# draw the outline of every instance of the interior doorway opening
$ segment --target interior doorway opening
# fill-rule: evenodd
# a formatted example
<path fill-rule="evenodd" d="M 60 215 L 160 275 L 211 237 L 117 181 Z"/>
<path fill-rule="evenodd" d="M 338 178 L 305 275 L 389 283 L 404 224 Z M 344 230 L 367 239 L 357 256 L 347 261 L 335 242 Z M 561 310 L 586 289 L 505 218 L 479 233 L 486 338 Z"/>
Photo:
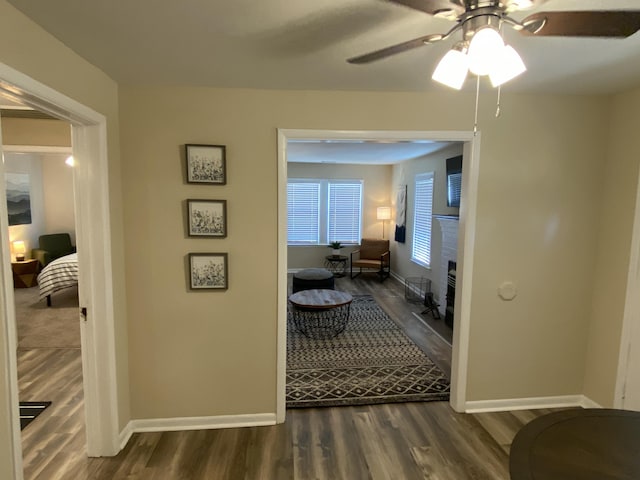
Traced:
<path fill-rule="evenodd" d="M 408 141 L 425 140 L 463 143 L 463 198 L 460 210 L 460 224 L 459 229 L 456 303 L 451 376 L 451 391 L 450 404 L 456 411 L 465 411 L 466 380 L 469 332 L 469 316 L 473 259 L 480 138 L 480 134 L 471 132 L 379 131 L 291 130 L 280 129 L 278 133 L 278 250 L 278 389 L 277 416 L 278 422 L 283 422 L 286 415 L 286 363 L 288 271 L 287 216 L 288 144 L 291 139 L 338 139 L 346 141 Z"/>
<path fill-rule="evenodd" d="M 77 165 L 74 169 L 74 203 L 76 214 L 76 232 L 80 270 L 78 295 L 80 305 L 87 309 L 87 320 L 80 323 L 81 332 L 84 403 L 86 422 L 86 454 L 90 456 L 113 456 L 122 448 L 119 432 L 117 377 L 115 359 L 115 336 L 110 232 L 106 117 L 62 94 L 5 65 L 0 63 L 0 94 L 16 102 L 72 124 L 72 152 Z M 0 286 L 2 305 L 0 309 L 0 323 L 4 331 L 2 350 L 6 352 L 3 362 L 4 383 L 7 387 L 3 401 L 12 415 L 10 448 L 14 478 L 23 479 L 21 439 L 19 420 L 16 350 L 17 352 L 13 281 L 8 233 L 8 214 L 6 202 L 0 202 L 0 244 L 2 263 Z M 6 195 L 5 186 L 2 182 L 0 196 Z M 4 161 L 0 166 L 0 176 L 4 177 Z"/>

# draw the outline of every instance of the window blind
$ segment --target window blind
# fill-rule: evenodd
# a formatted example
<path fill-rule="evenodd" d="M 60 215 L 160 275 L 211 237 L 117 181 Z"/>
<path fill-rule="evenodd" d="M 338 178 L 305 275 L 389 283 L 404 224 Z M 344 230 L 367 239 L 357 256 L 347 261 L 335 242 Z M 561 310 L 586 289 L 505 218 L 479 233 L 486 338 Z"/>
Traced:
<path fill-rule="evenodd" d="M 361 236 L 361 204 L 362 186 L 361 182 L 353 183 L 339 183 L 329 182 L 328 187 L 328 198 L 329 202 L 328 215 L 328 242 L 338 241 L 345 244 L 354 243 L 359 243 Z"/>
<path fill-rule="evenodd" d="M 290 182 L 287 186 L 287 214 L 288 222 L 287 226 L 288 244 L 318 244 L 320 237 L 320 228 L 319 224 L 320 212 L 320 183 L 300 182 L 296 183 Z"/>
<path fill-rule="evenodd" d="M 433 194 L 434 175 L 432 171 L 428 173 L 416 175 L 415 180 L 414 221 L 412 255 L 412 260 L 421 265 L 426 267 L 430 267 L 431 234 L 432 226 Z"/>

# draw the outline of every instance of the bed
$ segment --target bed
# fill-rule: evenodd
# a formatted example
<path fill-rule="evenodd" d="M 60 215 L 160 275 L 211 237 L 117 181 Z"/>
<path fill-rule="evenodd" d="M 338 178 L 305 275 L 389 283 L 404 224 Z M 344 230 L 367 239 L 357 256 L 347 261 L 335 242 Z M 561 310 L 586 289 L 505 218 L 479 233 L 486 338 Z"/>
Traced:
<path fill-rule="evenodd" d="M 56 292 L 74 286 L 78 284 L 78 262 L 77 253 L 73 253 L 59 258 L 47 264 L 38 276 L 39 294 L 40 299 L 47 298 L 47 306 L 51 306 L 51 295 Z"/>

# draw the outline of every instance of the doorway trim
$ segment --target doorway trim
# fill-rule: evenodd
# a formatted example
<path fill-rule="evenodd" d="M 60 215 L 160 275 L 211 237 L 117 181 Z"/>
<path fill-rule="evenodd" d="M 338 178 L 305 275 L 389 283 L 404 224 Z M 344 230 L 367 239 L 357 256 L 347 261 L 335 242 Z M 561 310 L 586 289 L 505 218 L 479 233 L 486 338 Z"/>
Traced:
<path fill-rule="evenodd" d="M 622 325 L 616 381 L 614 395 L 614 408 L 623 409 L 632 409 L 625 401 L 628 378 L 639 374 L 640 367 L 631 365 L 631 361 L 638 358 L 638 352 L 632 358 L 632 348 L 640 348 L 638 341 L 640 337 L 640 299 L 638 293 L 640 289 L 640 172 L 636 189 L 635 207 L 630 250 Z"/>
<path fill-rule="evenodd" d="M 16 101 L 72 123 L 72 149 L 76 165 L 74 169 L 74 197 L 76 221 L 76 239 L 80 267 L 79 288 L 80 306 L 88 308 L 89 320 L 80 322 L 87 451 L 88 456 L 114 456 L 120 449 L 118 419 L 117 377 L 115 347 L 115 334 L 109 197 L 106 117 L 84 105 L 0 62 L 0 93 Z M 10 408 L 12 423 L 12 451 L 14 478 L 23 479 L 21 439 L 18 414 L 18 397 L 15 313 L 9 247 L 6 203 L 0 201 L 0 234 L 3 269 L 1 274 L 4 306 L 0 308 L 0 320 L 4 331 L 2 348 L 6 353 L 7 403 Z M 4 165 L 0 165 L 0 172 L 4 172 Z"/>
<path fill-rule="evenodd" d="M 286 415 L 286 330 L 287 308 L 287 141 L 294 139 L 349 139 L 389 141 L 423 140 L 464 142 L 463 183 L 463 196 L 461 200 L 458 241 L 458 254 L 461 260 L 458 264 L 458 283 L 460 291 L 456 298 L 453 339 L 450 404 L 454 410 L 461 412 L 465 411 L 469 344 L 470 314 L 473 268 L 480 152 L 480 134 L 467 131 L 364 131 L 338 130 L 289 129 L 277 129 L 278 157 L 277 165 L 278 189 L 278 233 L 277 344 L 277 378 L 276 419 L 277 423 L 284 423 Z"/>

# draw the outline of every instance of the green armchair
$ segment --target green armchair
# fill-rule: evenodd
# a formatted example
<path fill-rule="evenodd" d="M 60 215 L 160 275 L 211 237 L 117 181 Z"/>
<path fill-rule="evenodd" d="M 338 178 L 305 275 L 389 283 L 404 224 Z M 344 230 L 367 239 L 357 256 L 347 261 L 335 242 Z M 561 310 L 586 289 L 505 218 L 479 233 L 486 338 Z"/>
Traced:
<path fill-rule="evenodd" d="M 67 233 L 60 233 L 56 234 L 43 235 L 39 237 L 39 248 L 32 249 L 32 258 L 36 259 L 39 261 L 41 268 L 45 266 L 52 261 L 63 256 L 76 252 L 76 247 L 72 245 L 70 235 Z"/>

